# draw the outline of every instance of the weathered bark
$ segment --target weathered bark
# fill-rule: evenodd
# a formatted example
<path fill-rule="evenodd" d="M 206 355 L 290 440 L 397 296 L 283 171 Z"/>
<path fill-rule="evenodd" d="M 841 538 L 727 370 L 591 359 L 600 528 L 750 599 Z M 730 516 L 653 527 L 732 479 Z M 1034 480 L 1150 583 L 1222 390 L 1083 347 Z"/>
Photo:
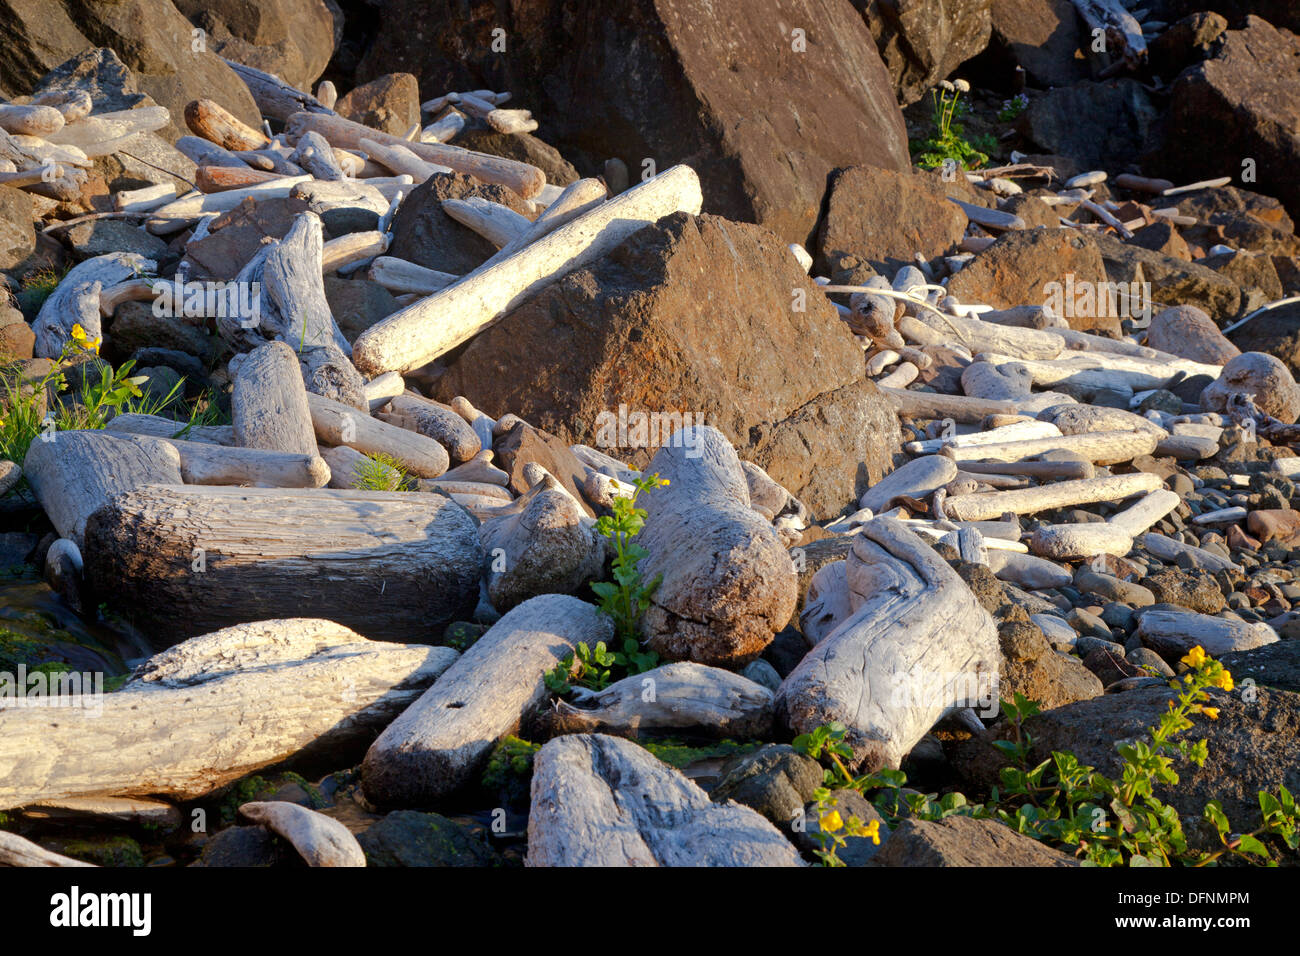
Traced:
<path fill-rule="evenodd" d="M 1157 446 L 1158 436 L 1150 430 L 1098 432 L 973 446 L 965 448 L 946 446 L 940 449 L 940 453 L 960 462 L 975 460 L 1015 462 L 1056 450 L 1063 450 L 1076 453 L 1097 464 L 1107 465 L 1131 460 L 1140 455 L 1151 454 Z"/>
<path fill-rule="evenodd" d="M 120 691 L 96 698 L 93 707 L 6 707 L 0 711 L 0 809 L 84 795 L 165 796 L 183 800 L 196 799 L 246 775 L 272 765 L 353 759 L 383 728 L 442 674 L 458 656 L 452 648 L 372 642 L 340 625 L 321 619 L 282 619 L 245 624 L 196 637 L 149 659 Z"/>
<path fill-rule="evenodd" d="M 268 449 L 315 456 L 317 448 L 315 433 L 297 357 L 285 342 L 272 342 L 255 349 L 244 357 L 236 372 L 231 397 L 231 412 L 235 441 L 243 447 Z"/>
<path fill-rule="evenodd" d="M 447 470 L 449 463 L 447 451 L 434 440 L 415 432 L 375 419 L 367 413 L 321 396 L 308 393 L 307 397 L 314 431 L 320 441 L 333 445 L 346 445 L 366 454 L 382 453 L 392 456 L 414 475 L 430 478 L 438 477 Z"/>
<path fill-rule="evenodd" d="M 106 426 L 106 431 L 165 438 L 179 438 L 194 442 L 205 442 L 218 445 L 238 445 L 232 426 L 188 426 L 184 423 L 158 416 L 136 413 L 126 413 L 114 417 Z"/>
<path fill-rule="evenodd" d="M 702 201 L 698 178 L 688 166 L 677 166 L 585 213 L 509 257 L 481 267 L 449 287 L 389 317 L 365 331 L 355 342 L 355 360 L 359 368 L 371 375 L 390 370 L 407 371 L 424 365 L 492 325 L 514 306 L 546 285 L 604 255 L 638 229 L 680 209 L 698 215 Z"/>
<path fill-rule="evenodd" d="M 181 482 L 181 456 L 175 447 L 160 439 L 124 434 L 110 434 L 93 431 L 56 431 L 47 443 L 41 436 L 32 442 L 22 467 L 31 488 L 59 535 L 72 540 L 84 550 L 84 535 L 88 519 L 115 496 L 149 484 Z"/>
<path fill-rule="evenodd" d="M 845 725 L 855 767 L 870 770 L 896 766 L 944 713 L 955 707 L 976 706 L 995 685 L 1000 654 L 995 624 L 960 577 L 927 545 L 898 522 L 883 518 L 868 522 L 855 539 L 845 574 L 854 613 L 809 653 L 781 685 L 776 698 L 777 715 L 799 734 L 836 720 Z"/>
<path fill-rule="evenodd" d="M 336 116 L 306 112 L 295 114 L 286 123 L 286 131 L 290 137 L 299 137 L 310 131 L 320 132 L 333 146 L 351 149 L 361 149 L 361 139 L 367 139 L 382 144 L 396 144 L 409 150 L 425 161 L 442 165 L 486 183 L 508 186 L 526 200 L 535 197 L 546 183 L 543 171 L 525 163 L 438 143 L 413 142 Z"/>
<path fill-rule="evenodd" d="M 581 641 L 591 646 L 613 638 L 613 622 L 591 605 L 563 595 L 544 595 L 525 602 L 502 617 L 433 686 L 379 737 L 367 752 L 362 768 L 365 796 L 379 806 L 423 806 L 446 797 L 468 782 L 486 759 L 495 741 L 518 728 L 548 697 L 544 676 Z"/>
<path fill-rule="evenodd" d="M 795 847 L 773 824 L 754 810 L 731 801 L 715 803 L 698 786 L 636 744 L 609 735 L 567 735 L 548 742 L 535 757 L 528 828 L 527 866 L 802 866 Z"/>
<path fill-rule="evenodd" d="M 225 58 L 228 66 L 238 74 L 248 87 L 261 114 L 272 119 L 284 122 L 297 112 L 317 112 L 332 114 L 332 104 L 324 104 L 310 94 L 291 86 L 277 76 Z"/>
<path fill-rule="evenodd" d="M 444 446 L 453 460 L 463 462 L 473 459 L 482 449 L 481 440 L 472 427 L 450 407 L 411 392 L 405 392 L 394 397 L 390 403 L 393 415 L 408 422 L 402 427 L 410 427 Z"/>
<path fill-rule="evenodd" d="M 1141 472 L 1130 474 L 1052 483 L 1032 488 L 950 496 L 944 503 L 946 513 L 953 519 L 973 521 L 997 518 L 1005 513 L 1030 514 L 1052 509 L 1090 503 L 1116 501 L 1161 488 L 1164 482 L 1158 475 Z"/>
<path fill-rule="evenodd" d="M 102 291 L 142 272 L 153 273 L 157 264 L 137 254 L 118 252 L 91 258 L 73 267 L 63 278 L 42 305 L 32 327 L 35 336 L 33 355 L 39 358 L 59 358 L 70 337 L 73 326 L 79 323 L 91 341 L 103 338 L 100 298 Z"/>
<path fill-rule="evenodd" d="M 209 194 L 235 189 L 241 189 L 251 186 L 274 181 L 283 178 L 280 174 L 246 167 L 242 169 L 229 166 L 213 166 L 203 165 L 197 167 L 195 174 L 195 182 L 201 192 Z"/>
<path fill-rule="evenodd" d="M 473 520 L 455 502 L 427 494 L 316 489 L 265 489 L 172 485 L 155 485 L 117 496 L 88 520 L 85 534 L 86 580 L 92 591 L 124 611 L 147 638 L 162 646 L 204 631 L 257 619 L 287 616 L 305 608 L 376 637 L 406 641 L 425 638 L 472 610 L 477 600 L 482 553 Z"/>
<path fill-rule="evenodd" d="M 797 602 L 797 583 L 791 559 L 773 527 L 750 507 L 747 483 L 737 455 L 726 437 L 710 426 L 695 426 L 677 431 L 671 444 L 659 448 L 647 471 L 669 481 L 668 485 L 647 490 L 642 497 L 648 518 L 635 541 L 649 552 L 639 565 L 644 581 L 663 577 L 640 624 L 648 646 L 671 659 L 688 659 L 707 664 L 738 665 L 756 657 L 791 617 Z"/>

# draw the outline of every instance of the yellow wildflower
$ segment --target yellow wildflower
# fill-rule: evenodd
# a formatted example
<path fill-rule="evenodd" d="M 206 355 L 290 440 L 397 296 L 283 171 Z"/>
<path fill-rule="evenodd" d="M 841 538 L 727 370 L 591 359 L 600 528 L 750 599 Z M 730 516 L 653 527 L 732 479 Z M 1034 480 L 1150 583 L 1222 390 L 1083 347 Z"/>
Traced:
<path fill-rule="evenodd" d="M 1201 646 L 1197 645 L 1186 655 L 1180 661 L 1193 669 L 1201 667 L 1205 663 L 1207 656 L 1205 652 Z"/>
<path fill-rule="evenodd" d="M 842 817 L 837 810 L 833 810 L 821 817 L 819 823 L 822 830 L 828 833 L 833 833 L 841 829 L 843 825 Z"/>
<path fill-rule="evenodd" d="M 1235 685 L 1230 673 L 1225 669 L 1219 674 L 1213 685 L 1225 691 L 1232 691 Z"/>
<path fill-rule="evenodd" d="M 1202 707 L 1201 712 L 1213 720 L 1217 720 L 1220 712 L 1218 707 Z"/>
<path fill-rule="evenodd" d="M 875 845 L 880 845 L 879 828 L 880 820 L 873 820 L 870 824 L 866 825 L 862 836 L 871 838 Z"/>

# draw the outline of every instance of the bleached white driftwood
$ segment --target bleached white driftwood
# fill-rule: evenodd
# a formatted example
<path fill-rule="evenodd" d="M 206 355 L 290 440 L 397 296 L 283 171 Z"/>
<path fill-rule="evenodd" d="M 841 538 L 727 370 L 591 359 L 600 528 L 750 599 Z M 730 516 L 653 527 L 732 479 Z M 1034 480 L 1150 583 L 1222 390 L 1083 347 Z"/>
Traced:
<path fill-rule="evenodd" d="M 93 867 L 93 864 L 78 860 L 47 850 L 39 845 L 12 832 L 0 830 L 0 868 L 11 867 Z"/>
<path fill-rule="evenodd" d="M 294 177 L 281 177 L 258 185 L 212 193 L 190 193 L 154 211 L 153 216 L 145 225 L 150 232 L 157 235 L 165 235 L 182 230 L 189 221 L 210 214 L 230 211 L 250 197 L 256 200 L 287 197 L 296 185 L 311 180 L 309 175 Z"/>
<path fill-rule="evenodd" d="M 910 454 L 931 454 L 944 447 L 967 448 L 1012 441 L 1059 437 L 1063 432 L 1051 422 L 1026 420 L 974 433 L 957 435 L 947 438 L 928 439 L 906 443 L 904 447 Z"/>
<path fill-rule="evenodd" d="M 1153 452 L 1158 444 L 1158 436 L 1150 430 L 1094 432 L 1050 438 L 1043 438 L 972 446 L 965 448 L 945 446 L 938 453 L 951 457 L 958 462 L 970 460 L 1003 461 L 1015 462 L 1056 450 L 1070 451 L 1097 464 L 1112 464 L 1131 460 L 1135 457 Z"/>
<path fill-rule="evenodd" d="M 543 677 L 582 641 L 590 647 L 613 638 L 613 622 L 591 605 L 572 597 L 550 594 L 527 600 L 500 618 L 433 686 L 379 737 L 368 751 L 361 768 L 366 797 L 379 806 L 427 805 L 457 790 L 480 768 L 497 739 L 514 730 L 545 701 L 548 693 Z"/>
<path fill-rule="evenodd" d="M 142 273 L 153 273 L 157 263 L 134 253 L 116 252 L 88 259 L 70 269 L 42 305 L 33 324 L 34 339 L 33 354 L 39 358 L 58 358 L 69 340 L 73 326 L 79 324 L 90 341 L 103 339 L 100 297 L 103 290 Z"/>
<path fill-rule="evenodd" d="M 453 663 L 458 654 L 450 648 L 370 641 L 345 627 L 326 620 L 298 618 L 244 624 L 194 638 L 149 659 L 120 691 L 102 696 L 99 713 L 67 707 L 0 707 L 0 809 L 71 796 L 98 795 L 134 796 L 163 795 L 184 800 L 197 799 L 241 777 L 292 758 L 354 755 Z"/>
<path fill-rule="evenodd" d="M 297 358 L 292 349 L 283 342 L 272 342 L 259 347 L 246 355 L 236 371 L 231 398 L 231 413 L 235 439 L 241 446 L 308 455 L 316 454 L 316 437 Z"/>
<path fill-rule="evenodd" d="M 446 199 L 442 201 L 442 209 L 448 216 L 482 236 L 499 249 L 517 240 L 532 225 L 528 219 L 506 206 L 478 197 L 471 197 L 467 199 Z"/>
<path fill-rule="evenodd" d="M 394 397 L 390 403 L 391 412 L 395 419 L 393 423 L 412 430 L 435 440 L 445 448 L 454 461 L 463 462 L 474 458 L 482 449 L 481 439 L 470 425 L 450 407 L 412 392 L 405 392 Z"/>
<path fill-rule="evenodd" d="M 365 853 L 352 833 L 339 821 L 306 807 L 286 801 L 256 801 L 239 805 L 238 814 L 250 822 L 264 826 L 291 844 L 308 865 L 314 867 L 366 867 Z"/>
<path fill-rule="evenodd" d="M 367 277 L 395 294 L 408 293 L 417 293 L 421 295 L 430 295 L 458 281 L 461 277 L 435 270 L 395 257 L 380 255 L 374 259 L 369 269 Z"/>
<path fill-rule="evenodd" d="M 855 537 L 845 574 L 853 613 L 807 655 L 782 684 L 776 695 L 777 716 L 798 734 L 836 720 L 845 725 L 855 767 L 871 770 L 895 766 L 949 709 L 977 705 L 995 687 L 1000 653 L 995 624 L 960 577 L 923 541 L 893 519 L 878 518 L 867 523 Z"/>
<path fill-rule="evenodd" d="M 1163 483 L 1159 475 L 1137 472 L 1132 474 L 1051 483 L 1031 488 L 949 496 L 944 503 L 945 512 L 953 519 L 973 521 L 996 518 L 1005 513 L 1030 514 L 1051 509 L 1091 503 L 1116 501 L 1162 488 Z"/>
<path fill-rule="evenodd" d="M 1131 550 L 1135 538 L 1178 506 L 1182 499 L 1174 492 L 1162 489 L 1151 492 L 1138 502 L 1104 522 L 1044 525 L 1034 531 L 1030 541 L 1030 550 L 1041 556 L 1056 559 L 1088 558 L 1101 554 L 1125 555 Z"/>
<path fill-rule="evenodd" d="M 367 231 L 346 234 L 324 243 L 322 249 L 322 272 L 327 273 L 338 271 L 350 265 L 368 260 L 381 255 L 387 251 L 390 239 L 386 233 L 378 231 Z"/>
<path fill-rule="evenodd" d="M 897 407 L 900 415 L 910 418 L 923 420 L 951 418 L 957 423 L 979 423 L 989 414 L 1015 414 L 1018 408 L 1013 402 L 993 400 L 961 396 L 886 388 L 880 390 L 890 398 Z"/>
<path fill-rule="evenodd" d="M 295 150 L 288 159 L 319 180 L 332 181 L 340 181 L 346 178 L 333 149 L 323 136 L 314 132 L 307 132 L 300 137 Z"/>
<path fill-rule="evenodd" d="M 448 167 L 422 159 L 405 146 L 398 143 L 383 143 L 367 138 L 362 138 L 359 142 L 359 148 L 374 160 L 386 167 L 394 173 L 410 175 L 415 183 L 422 183 L 435 174 L 453 171 Z"/>
<path fill-rule="evenodd" d="M 676 166 L 578 217 L 507 258 L 478 268 L 455 284 L 387 318 L 363 332 L 355 342 L 354 357 L 358 367 L 369 374 L 417 369 L 487 328 L 519 302 L 560 277 L 604 255 L 636 230 L 680 209 L 698 215 L 703 200 L 697 175 L 687 166 Z"/>
<path fill-rule="evenodd" d="M 332 445 L 346 445 L 366 454 L 386 454 L 397 460 L 414 476 L 436 478 L 448 469 L 449 462 L 448 452 L 437 442 L 423 435 L 383 422 L 360 410 L 321 396 L 308 393 L 308 405 L 316 437 L 322 442 Z"/>
<path fill-rule="evenodd" d="M 119 432 L 163 438 L 180 438 L 195 442 L 201 441 L 219 445 L 237 445 L 232 426 L 211 426 L 191 425 L 158 416 L 139 413 L 125 413 L 116 416 L 106 424 L 106 431 Z"/>

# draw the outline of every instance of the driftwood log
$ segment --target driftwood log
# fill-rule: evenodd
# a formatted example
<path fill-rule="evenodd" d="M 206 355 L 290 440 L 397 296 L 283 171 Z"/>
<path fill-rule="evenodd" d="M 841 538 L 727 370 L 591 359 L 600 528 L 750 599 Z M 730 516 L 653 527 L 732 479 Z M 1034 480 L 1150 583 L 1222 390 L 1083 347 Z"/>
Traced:
<path fill-rule="evenodd" d="M 132 622 L 155 644 L 163 647 L 194 634 L 252 620 L 287 616 L 305 608 L 377 638 L 409 641 L 424 638 L 472 610 L 477 600 L 482 556 L 473 519 L 449 499 L 425 494 L 323 489 L 266 489 L 173 485 L 154 485 L 116 497 L 88 520 L 85 534 L 86 580 L 92 591 L 130 614 Z"/>
<path fill-rule="evenodd" d="M 187 104 L 184 111 L 186 124 L 192 132 L 230 151 L 263 149 L 270 141 L 261 131 L 253 129 L 211 99 L 198 99 Z"/>
<path fill-rule="evenodd" d="M 687 166 L 677 166 L 590 210 L 509 257 L 478 268 L 449 287 L 402 310 L 366 330 L 356 339 L 354 357 L 358 368 L 370 375 L 393 370 L 404 372 L 424 365 L 490 326 L 516 304 L 560 277 L 604 255 L 638 229 L 680 209 L 698 215 L 703 200 L 697 175 Z"/>
<path fill-rule="evenodd" d="M 24 806 L 38 801 L 85 795 L 166 796 L 183 800 L 196 799 L 248 774 L 293 760 L 311 764 L 358 755 L 393 718 L 412 702 L 458 657 L 451 648 L 375 642 L 326 619 L 283 619 L 244 624 L 193 638 L 149 659 L 120 691 L 98 698 L 100 711 L 65 707 L 0 707 L 0 808 Z"/>
<path fill-rule="evenodd" d="M 1199 644 L 1209 655 L 1217 657 L 1233 652 L 1247 650 L 1279 641 L 1277 633 L 1267 624 L 1200 614 L 1186 609 L 1161 607 L 1147 609 L 1140 614 L 1138 632 L 1145 644 L 1166 658 L 1176 660 Z"/>
<path fill-rule="evenodd" d="M 608 867 L 641 866 L 798 866 L 803 864 L 793 845 L 766 817 L 733 801 L 716 802 L 681 773 L 656 759 L 640 746 L 620 738 L 597 734 L 565 735 L 547 743 L 534 758 L 526 863 L 530 867 L 561 866 Z"/>
<path fill-rule="evenodd" d="M 582 641 L 590 646 L 613 639 L 613 623 L 593 606 L 567 595 L 545 595 L 531 599 L 510 611 L 481 636 L 445 675 L 378 738 L 368 751 L 362 766 L 363 784 L 367 798 L 379 806 L 423 806 L 443 798 L 465 784 L 482 765 L 497 739 L 514 731 L 545 701 L 548 693 L 543 677 Z"/>
<path fill-rule="evenodd" d="M 790 619 L 797 602 L 797 582 L 790 556 L 769 522 L 751 508 L 747 480 L 736 453 L 724 435 L 710 426 L 694 426 L 677 431 L 655 456 L 648 469 L 670 483 L 646 491 L 641 499 L 647 512 L 646 524 L 635 542 L 649 552 L 639 566 L 645 581 L 663 577 L 640 624 L 647 645 L 669 659 L 688 659 L 707 664 L 736 666 L 756 657 Z"/>
<path fill-rule="evenodd" d="M 32 327 L 35 336 L 33 355 L 39 358 L 59 358 L 70 337 L 73 326 L 79 323 L 91 341 L 103 339 L 100 297 L 103 290 L 144 272 L 153 273 L 157 263 L 134 253 L 117 252 L 91 258 L 73 267 L 62 279 L 42 305 Z"/>
<path fill-rule="evenodd" d="M 948 496 L 943 507 L 951 519 L 973 521 L 994 519 L 1007 512 L 1018 514 L 1031 514 L 1051 509 L 1091 503 L 1117 501 L 1161 488 L 1164 482 L 1158 475 L 1140 472 L 1130 474 L 1052 483 L 1031 488 Z"/>
<path fill-rule="evenodd" d="M 951 457 L 959 463 L 969 460 L 1000 461 L 1014 462 L 1059 450 L 1072 452 L 1094 463 L 1105 465 L 1129 461 L 1138 456 L 1153 453 L 1159 441 L 1158 435 L 1148 430 L 1094 432 L 1050 438 L 1032 439 L 966 447 L 943 446 L 938 453 Z"/>
<path fill-rule="evenodd" d="M 366 454 L 387 454 L 397 460 L 414 475 L 427 478 L 437 478 L 447 470 L 449 463 L 447 451 L 437 442 L 423 435 L 373 418 L 370 414 L 319 395 L 308 394 L 308 405 L 316 436 L 322 442 L 332 445 L 346 445 Z"/>
<path fill-rule="evenodd" d="M 853 614 L 812 650 L 787 677 L 776 694 L 777 716 L 798 734 L 837 720 L 848 728 L 846 740 L 854 752 L 853 766 L 870 770 L 895 766 L 949 709 L 981 705 L 995 692 L 1000 652 L 995 624 L 964 582 L 928 545 L 898 522 L 881 517 L 866 524 L 854 540 L 845 574 Z"/>
<path fill-rule="evenodd" d="M 1052 559 L 1090 558 L 1100 554 L 1126 555 L 1131 549 L 1135 538 L 1178 506 L 1182 499 L 1173 491 L 1161 489 L 1151 492 L 1138 502 L 1104 522 L 1044 525 L 1034 531 L 1030 541 L 1030 548 L 1035 554 Z"/>
<path fill-rule="evenodd" d="M 262 825 L 291 844 L 310 867 L 366 867 L 366 857 L 358 841 L 341 822 L 303 806 L 286 801 L 256 801 L 243 804 L 238 808 L 239 816 L 255 824 Z"/>
<path fill-rule="evenodd" d="M 332 113 L 332 104 L 324 104 L 315 97 L 286 83 L 277 76 L 223 57 L 225 63 L 238 74 L 248 87 L 261 115 L 283 123 L 291 116 L 299 112 L 311 112 Z"/>
<path fill-rule="evenodd" d="M 244 357 L 235 374 L 231 398 L 231 411 L 233 431 L 236 442 L 243 447 L 275 450 L 280 452 L 315 455 L 317 446 L 307 394 L 299 368 L 298 358 L 285 342 L 272 342 L 255 349 Z"/>
<path fill-rule="evenodd" d="M 405 392 L 394 397 L 390 403 L 392 415 L 402 420 L 403 427 L 410 428 L 436 441 L 446 449 L 453 460 L 463 462 L 473 459 L 483 448 L 480 437 L 469 424 L 449 406 L 410 392 Z"/>
<path fill-rule="evenodd" d="M 0 830 L 0 868 L 11 867 L 93 867 L 93 864 L 67 857 L 48 850 L 14 833 Z"/>

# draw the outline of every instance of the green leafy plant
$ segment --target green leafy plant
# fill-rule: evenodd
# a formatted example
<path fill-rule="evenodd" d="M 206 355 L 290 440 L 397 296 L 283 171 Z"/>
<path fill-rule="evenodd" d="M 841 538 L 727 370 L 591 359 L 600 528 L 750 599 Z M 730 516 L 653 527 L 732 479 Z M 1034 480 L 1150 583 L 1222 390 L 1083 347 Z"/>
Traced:
<path fill-rule="evenodd" d="M 969 112 L 969 107 L 961 98 L 962 93 L 969 92 L 969 84 L 962 80 L 951 82 L 945 80 L 931 93 L 934 133 L 925 139 L 911 142 L 915 164 L 925 168 L 938 168 L 948 164 L 970 169 L 978 168 L 989 161 L 988 152 L 995 148 L 996 144 L 988 135 L 976 137 L 970 142 L 964 136 L 964 126 L 956 121 Z"/>
<path fill-rule="evenodd" d="M 632 540 L 643 527 L 647 511 L 635 506 L 639 495 L 650 488 L 666 486 L 669 480 L 654 475 L 640 477 L 632 482 L 633 491 L 629 497 L 616 497 L 611 504 L 613 514 L 599 517 L 595 529 L 612 543 L 615 555 L 611 563 L 613 582 L 593 582 L 590 587 L 598 597 L 600 610 L 613 619 L 621 652 L 615 655 L 615 665 L 626 668 L 629 674 L 641 673 L 658 665 L 658 654 L 641 649 L 638 627 L 641 616 L 649 606 L 651 597 L 661 582 L 661 575 L 648 583 L 643 581 L 638 565 L 647 552 Z"/>
<path fill-rule="evenodd" d="M 69 271 L 70 267 L 58 269 L 52 266 L 47 266 L 27 272 L 20 281 L 20 289 L 19 300 L 25 309 L 32 313 L 37 312 Z"/>
<path fill-rule="evenodd" d="M 365 455 L 365 459 L 358 463 L 352 485 L 356 489 L 376 491 L 402 491 L 413 490 L 414 482 L 402 463 L 390 455 L 380 452 Z"/>
<path fill-rule="evenodd" d="M 1028 98 L 1023 92 L 1008 100 L 1004 100 L 997 116 L 999 121 L 1006 122 L 1014 121 L 1028 108 L 1029 102 Z"/>
<path fill-rule="evenodd" d="M 574 684 L 593 690 L 602 690 L 610 684 L 611 668 L 623 662 L 621 656 L 610 651 L 602 640 L 592 647 L 580 641 L 575 647 L 575 651 L 565 656 L 551 671 L 544 675 L 545 684 L 552 692 L 562 695 L 570 693 Z"/>
<path fill-rule="evenodd" d="M 525 778 L 531 775 L 534 756 L 541 749 L 541 745 L 513 735 L 506 735 L 494 748 L 485 767 L 481 780 L 482 785 L 489 790 L 494 791 L 507 787 L 511 783 L 513 778 Z"/>

